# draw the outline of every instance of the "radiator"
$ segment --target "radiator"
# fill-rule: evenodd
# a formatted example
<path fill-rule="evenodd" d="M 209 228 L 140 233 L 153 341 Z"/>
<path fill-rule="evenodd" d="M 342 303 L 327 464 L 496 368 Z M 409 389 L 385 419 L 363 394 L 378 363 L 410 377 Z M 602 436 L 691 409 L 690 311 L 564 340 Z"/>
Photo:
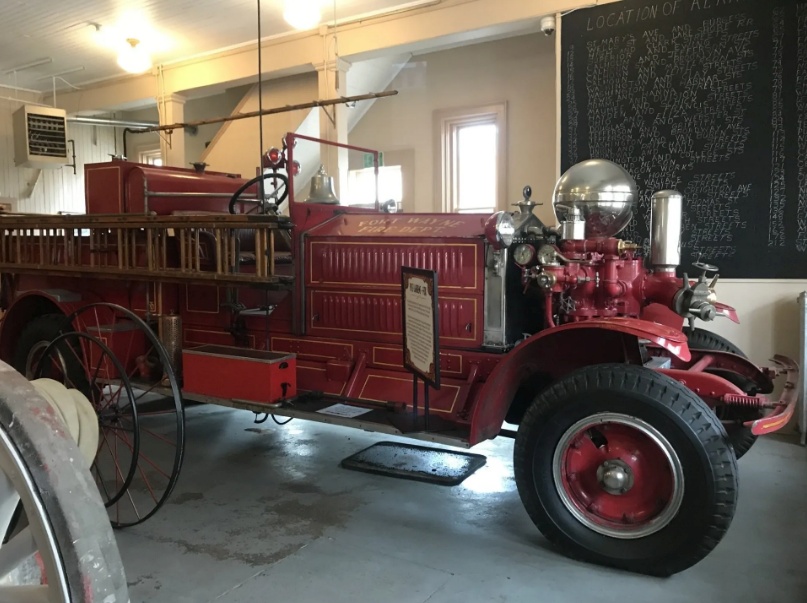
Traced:
<path fill-rule="evenodd" d="M 802 292 L 799 296 L 798 300 L 799 306 L 799 367 L 800 373 L 799 378 L 800 384 L 799 407 L 798 420 L 801 445 L 807 444 L 807 404 L 805 392 L 807 388 L 807 292 Z"/>

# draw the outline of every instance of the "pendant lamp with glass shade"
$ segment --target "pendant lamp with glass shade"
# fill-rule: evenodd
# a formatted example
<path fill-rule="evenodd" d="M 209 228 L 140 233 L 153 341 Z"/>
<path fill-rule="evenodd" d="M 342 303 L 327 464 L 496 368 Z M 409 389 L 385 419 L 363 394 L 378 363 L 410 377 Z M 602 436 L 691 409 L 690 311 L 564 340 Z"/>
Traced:
<path fill-rule="evenodd" d="M 142 73 L 151 68 L 152 64 L 150 56 L 140 44 L 140 41 L 134 38 L 127 38 L 126 44 L 121 50 L 118 56 L 118 64 L 121 68 L 130 73 Z"/>
<path fill-rule="evenodd" d="M 299 30 L 308 30 L 317 27 L 321 20 L 321 0 L 284 0 L 284 18 L 289 25 Z"/>

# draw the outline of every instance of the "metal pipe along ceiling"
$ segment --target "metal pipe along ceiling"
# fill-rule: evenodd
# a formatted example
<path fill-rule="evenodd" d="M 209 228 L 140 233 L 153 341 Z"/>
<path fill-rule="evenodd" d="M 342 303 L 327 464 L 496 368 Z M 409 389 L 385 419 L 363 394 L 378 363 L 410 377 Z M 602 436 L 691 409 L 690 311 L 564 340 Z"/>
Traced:
<path fill-rule="evenodd" d="M 66 118 L 68 122 L 90 125 L 113 127 L 130 128 L 146 128 L 158 126 L 160 125 L 156 122 L 142 121 L 133 121 L 87 117 L 78 116 Z"/>

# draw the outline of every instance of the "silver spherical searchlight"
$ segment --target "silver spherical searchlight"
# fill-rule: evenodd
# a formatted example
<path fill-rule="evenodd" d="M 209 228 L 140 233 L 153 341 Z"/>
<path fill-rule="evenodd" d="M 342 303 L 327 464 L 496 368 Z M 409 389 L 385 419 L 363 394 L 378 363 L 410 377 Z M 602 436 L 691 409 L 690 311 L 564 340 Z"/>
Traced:
<path fill-rule="evenodd" d="M 620 166 L 610 161 L 601 159 L 591 159 L 576 164 L 567 170 L 557 182 L 553 197 L 553 204 L 557 219 L 561 224 L 561 236 L 568 239 L 593 238 L 605 238 L 615 236 L 629 224 L 638 201 L 637 185 L 629 173 Z"/>

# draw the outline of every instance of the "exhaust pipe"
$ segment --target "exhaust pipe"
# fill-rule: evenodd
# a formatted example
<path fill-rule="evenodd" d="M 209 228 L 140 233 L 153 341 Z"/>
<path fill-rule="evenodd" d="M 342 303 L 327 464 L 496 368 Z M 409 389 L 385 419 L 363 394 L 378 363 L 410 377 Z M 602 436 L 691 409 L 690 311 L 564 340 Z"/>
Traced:
<path fill-rule="evenodd" d="M 681 261 L 682 210 L 683 204 L 682 194 L 673 190 L 663 190 L 653 194 L 651 198 L 651 227 L 650 260 L 651 266 L 655 272 L 674 273 Z"/>

